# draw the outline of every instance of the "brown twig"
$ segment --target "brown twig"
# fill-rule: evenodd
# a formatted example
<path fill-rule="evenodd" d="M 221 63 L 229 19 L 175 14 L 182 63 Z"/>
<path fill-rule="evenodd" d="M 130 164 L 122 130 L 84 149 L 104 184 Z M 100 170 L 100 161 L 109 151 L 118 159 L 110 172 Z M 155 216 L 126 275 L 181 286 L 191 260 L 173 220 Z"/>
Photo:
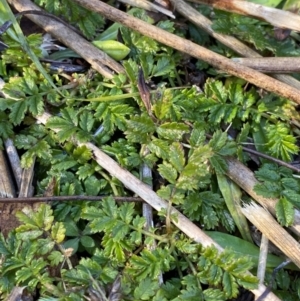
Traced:
<path fill-rule="evenodd" d="M 230 74 L 244 79 L 262 88 L 280 95 L 286 98 L 288 98 L 300 104 L 300 94 L 298 90 L 261 73 L 249 68 L 233 62 L 231 60 L 224 57 L 179 36 L 169 33 L 164 30 L 133 17 L 101 1 L 93 0 L 75 0 L 73 1 L 86 8 L 99 13 L 112 20 L 139 32 L 160 42 L 173 48 L 209 63 L 209 64 Z"/>
<path fill-rule="evenodd" d="M 246 152 L 256 155 L 263 158 L 267 159 L 276 163 L 279 165 L 286 167 L 298 173 L 300 173 L 300 169 L 290 164 L 278 159 L 268 155 L 260 152 L 256 150 L 245 147 L 242 147 L 242 149 Z"/>
<path fill-rule="evenodd" d="M 188 1 L 199 3 L 206 4 L 215 8 L 247 16 L 256 18 L 268 22 L 274 26 L 281 28 L 286 28 L 297 31 L 300 31 L 300 16 L 291 12 L 269 7 L 261 5 L 251 2 L 239 0 L 190 0 Z"/>
<path fill-rule="evenodd" d="M 9 198 L 0 198 L 0 203 L 28 203 L 28 204 L 40 202 L 52 202 L 56 201 L 60 202 L 73 201 L 89 201 L 93 202 L 102 201 L 103 199 L 109 197 L 107 196 L 82 196 L 78 195 L 74 196 L 55 196 L 31 197 Z M 142 198 L 136 197 L 113 197 L 114 200 L 124 202 L 143 202 Z"/>
<path fill-rule="evenodd" d="M 204 16 L 199 12 L 182 0 L 170 0 L 173 5 L 178 12 L 185 17 L 191 22 L 205 31 L 210 35 L 237 53 L 244 57 L 254 58 L 258 58 L 262 57 L 261 55 L 248 46 L 244 44 L 239 40 L 232 36 L 225 35 L 215 32 L 212 28 L 212 21 Z M 273 74 L 272 76 L 277 79 L 283 82 L 300 90 L 300 82 L 293 77 L 289 75 L 283 74 Z"/>
<path fill-rule="evenodd" d="M 113 76 L 113 71 L 119 73 L 123 73 L 125 72 L 122 66 L 110 57 L 105 53 L 97 48 L 89 42 L 69 28 L 56 20 L 52 19 L 48 17 L 36 15 L 28 15 L 28 18 L 41 27 L 68 47 L 73 50 L 77 53 L 89 63 L 97 71 L 104 76 L 110 78 Z M 43 11 L 39 7 L 34 4 L 29 0 L 8 0 L 9 3 L 14 6 L 17 10 L 21 12 L 30 10 L 39 11 Z"/>
<path fill-rule="evenodd" d="M 287 73 L 300 72 L 300 58 L 298 57 L 265 57 L 263 58 L 232 58 L 233 61 L 249 67 L 264 73 Z"/>

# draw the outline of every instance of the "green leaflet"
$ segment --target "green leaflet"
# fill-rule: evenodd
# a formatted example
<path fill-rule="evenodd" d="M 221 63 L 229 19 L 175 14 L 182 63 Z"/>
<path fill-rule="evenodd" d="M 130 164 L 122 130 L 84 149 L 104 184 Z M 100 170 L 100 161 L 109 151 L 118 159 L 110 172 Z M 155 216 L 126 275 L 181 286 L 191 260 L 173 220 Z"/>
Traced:
<path fill-rule="evenodd" d="M 241 205 L 241 199 L 242 193 L 239 187 L 229 179 L 225 176 L 217 173 L 217 178 L 219 187 L 226 203 L 228 209 L 235 222 L 235 223 L 241 234 L 244 240 L 252 242 L 251 234 L 249 230 L 248 223 L 245 217 L 240 209 Z"/>
<path fill-rule="evenodd" d="M 129 54 L 130 50 L 128 47 L 121 43 L 117 41 L 111 40 L 107 40 L 103 41 L 93 41 L 92 43 L 98 48 L 102 50 L 114 59 L 118 61 L 123 59 Z"/>
<path fill-rule="evenodd" d="M 205 231 L 205 233 L 217 242 L 221 247 L 226 248 L 230 248 L 232 252 L 237 254 L 249 256 L 256 267 L 258 263 L 259 253 L 259 248 L 253 244 L 242 239 L 228 234 L 215 231 Z M 274 268 L 278 266 L 278 265 L 282 263 L 282 258 L 279 257 L 272 254 L 268 254 L 267 267 Z M 298 269 L 293 265 L 289 265 L 289 268 Z"/>
<path fill-rule="evenodd" d="M 279 222 L 283 225 L 292 225 L 294 216 L 293 211 L 293 207 L 300 208 L 299 195 L 300 197 L 300 184 L 299 179 L 295 178 L 290 170 L 285 167 L 280 167 L 274 164 L 267 163 L 262 165 L 262 166 L 255 174 L 260 182 L 255 185 L 254 189 L 257 193 L 266 197 L 280 199 L 276 206 L 276 215 Z"/>

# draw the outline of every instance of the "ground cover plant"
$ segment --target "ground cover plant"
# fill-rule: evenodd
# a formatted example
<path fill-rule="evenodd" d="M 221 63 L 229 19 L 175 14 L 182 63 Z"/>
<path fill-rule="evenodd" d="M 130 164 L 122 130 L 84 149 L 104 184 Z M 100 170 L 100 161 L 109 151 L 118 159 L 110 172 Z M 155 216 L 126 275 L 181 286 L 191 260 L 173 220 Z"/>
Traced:
<path fill-rule="evenodd" d="M 23 193 L 26 177 L 11 181 L 17 192 L 1 192 L 5 202 L 0 204 L 2 213 L 7 215 L 0 223 L 0 292 L 1 300 L 110 300 L 206 300 L 254 300 L 254 295 L 261 300 L 300 300 L 298 228 L 300 204 L 299 162 L 299 103 L 298 74 L 274 74 L 282 83 L 251 69 L 238 76 L 228 59 L 240 57 L 242 50 L 224 45 L 222 38 L 228 41 L 235 37 L 247 47 L 266 57 L 296 57 L 300 55 L 299 36 L 296 31 L 284 32 L 284 39 L 278 37 L 279 29 L 266 22 L 193 2 L 185 5 L 210 22 L 209 29 L 200 28 L 180 10 L 180 1 L 166 1 L 170 6 L 166 15 L 110 0 L 109 5 L 145 22 L 151 32 L 152 26 L 191 41 L 221 55 L 219 64 L 184 53 L 136 30 L 106 18 L 88 7 L 94 2 L 63 0 L 10 1 L 1 0 L 1 48 L 0 75 L 3 81 L 0 102 L 0 142 L 3 155 L 11 142 L 16 149 L 24 173 L 34 169 L 33 192 Z M 31 27 L 17 11 L 28 11 L 36 3 L 48 16 L 31 12 L 28 17 L 48 19 L 73 32 L 81 31 L 76 41 L 46 39 L 44 31 L 37 30 L 24 34 Z M 269 256 L 258 249 L 261 237 L 271 239 Z M 287 9 L 296 9 L 290 1 L 275 1 L 269 5 Z M 264 219 L 254 205 L 254 201 L 262 205 L 269 219 Z M 83 38 L 96 47 L 84 52 L 81 42 Z M 92 61 L 93 51 L 101 51 L 103 61 Z M 293 262 L 273 272 L 288 257 Z M 1 181 L 6 183 L 3 161 Z M 260 75 L 266 83 L 259 84 Z M 23 203 L 18 205 L 16 195 Z"/>

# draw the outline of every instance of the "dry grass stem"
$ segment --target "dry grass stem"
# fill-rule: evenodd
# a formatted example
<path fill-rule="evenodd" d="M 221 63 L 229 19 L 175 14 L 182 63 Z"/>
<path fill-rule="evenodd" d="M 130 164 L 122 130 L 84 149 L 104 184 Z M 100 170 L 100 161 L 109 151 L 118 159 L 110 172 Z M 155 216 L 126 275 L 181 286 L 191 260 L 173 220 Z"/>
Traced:
<path fill-rule="evenodd" d="M 12 139 L 8 139 L 4 141 L 6 152 L 9 160 L 12 171 L 13 172 L 15 181 L 18 189 L 20 189 L 22 178 L 22 170 L 19 156 L 17 150 L 14 145 Z"/>
<path fill-rule="evenodd" d="M 262 58 L 232 58 L 232 60 L 236 62 L 254 69 L 264 73 L 287 73 L 300 72 L 300 58 L 296 57 L 266 57 Z"/>
<path fill-rule="evenodd" d="M 267 262 L 268 252 L 268 243 L 269 241 L 267 237 L 263 234 L 262 235 L 260 247 L 259 261 L 258 263 L 257 276 L 259 280 L 259 283 L 262 284 L 264 283 L 265 274 Z"/>
<path fill-rule="evenodd" d="M 3 198 L 9 198 L 14 197 L 16 192 L 15 191 L 12 178 L 11 177 L 10 173 L 4 152 L 5 151 L 0 150 L 0 197 Z"/>
<path fill-rule="evenodd" d="M 253 225 L 259 230 L 277 247 L 290 259 L 300 268 L 300 245 L 282 226 L 281 227 L 267 210 L 253 202 L 251 204 L 247 204 L 242 208 L 242 212 Z"/>

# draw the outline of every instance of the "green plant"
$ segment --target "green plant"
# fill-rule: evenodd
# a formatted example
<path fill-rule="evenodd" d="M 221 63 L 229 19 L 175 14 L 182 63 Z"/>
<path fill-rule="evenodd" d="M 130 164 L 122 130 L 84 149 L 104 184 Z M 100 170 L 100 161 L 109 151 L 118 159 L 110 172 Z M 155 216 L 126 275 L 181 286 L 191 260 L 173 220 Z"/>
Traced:
<path fill-rule="evenodd" d="M 201 89 L 186 83 L 186 62 L 177 51 L 121 26 L 117 26 L 124 45 L 132 50 L 122 62 L 127 74 L 117 74 L 110 80 L 98 75 L 74 74 L 70 76 L 59 74 L 48 74 L 60 93 L 46 80 L 13 38 L 4 33 L 3 40 L 10 47 L 1 54 L 0 74 L 6 82 L 3 89 L 4 97 L 0 98 L 0 144 L 10 137 L 22 155 L 22 167 L 28 167 L 36 161 L 36 194 L 42 194 L 55 178 L 54 195 L 100 195 L 108 196 L 100 203 L 81 201 L 41 205 L 37 211 L 29 210 L 17 214 L 21 225 L 0 241 L 0 252 L 3 256 L 0 268 L 0 292 L 5 299 L 14 285 L 27 286 L 30 291 L 38 290 L 42 300 L 80 300 L 95 297 L 102 300 L 150 300 L 227 300 L 237 296 L 239 285 L 248 289 L 256 288 L 258 280 L 247 272 L 257 265 L 257 248 L 246 253 L 239 246 L 247 243 L 242 240 L 235 241 L 226 234 L 239 235 L 234 220 L 228 210 L 218 183 L 218 176 L 228 172 L 227 156 L 237 157 L 246 164 L 252 159 L 242 148 L 253 143 L 257 150 L 284 161 L 290 161 L 299 151 L 297 136 L 299 131 L 291 119 L 297 120 L 297 112 L 290 100 L 258 91 L 237 78 L 225 77 L 201 62 L 190 61 L 197 67 L 213 75 Z M 193 242 L 170 224 L 170 211 L 154 213 L 155 227 L 144 230 L 145 219 L 139 204 L 114 202 L 113 196 L 130 196 L 131 192 L 95 162 L 92 152 L 85 146 L 73 142 L 92 142 L 117 161 L 123 168 L 140 178 L 140 168 L 144 163 L 153 170 L 153 179 L 142 179 L 148 183 L 153 182 L 158 195 L 204 229 L 212 231 L 211 237 L 221 242 L 225 240 L 231 241 L 231 247 L 220 253 L 213 247 L 206 248 Z M 300 184 L 291 171 L 273 164 L 263 164 L 255 174 L 261 183 L 256 186 L 256 192 L 268 197 L 278 198 L 277 217 L 283 226 L 292 225 L 294 208 L 299 208 Z M 271 37 L 272 28 L 264 23 L 235 15 L 216 12 L 214 28 L 225 34 L 235 34 L 261 51 L 270 51 L 277 55 L 295 55 L 299 52 L 293 39 L 289 38 L 282 44 Z M 84 10 L 70 1 L 34 1 L 50 12 L 61 15 L 64 7 L 69 7 L 68 17 L 72 24 L 77 24 L 88 38 L 94 39 L 105 24 L 102 17 Z M 201 36 L 192 25 L 179 28 L 169 21 L 162 21 L 156 25 L 181 36 L 189 32 L 193 39 L 207 43 L 208 47 L 231 57 L 235 52 L 215 43 L 206 35 Z M 277 275 L 278 294 L 285 294 L 289 289 L 291 300 L 297 300 L 296 272 L 289 275 L 284 271 Z M 153 88 L 150 92 L 150 111 L 143 103 L 138 88 L 139 67 L 143 70 L 144 81 Z M 26 40 L 36 55 L 40 55 L 41 35 L 29 35 Z M 35 118 L 46 110 L 52 114 L 46 125 L 36 124 Z M 151 22 L 144 10 L 134 10 L 134 15 Z M 275 257 L 269 267 L 274 268 L 280 259 Z M 154 250 L 148 248 L 155 240 L 158 244 Z M 164 278 L 164 284 L 158 282 L 161 273 Z M 258 158 L 252 161 L 261 166 Z M 243 201 L 248 197 L 241 193 Z"/>
<path fill-rule="evenodd" d="M 165 300 L 180 300 L 188 295 L 198 296 L 199 291 L 203 300 L 211 300 L 215 298 L 222 300 L 236 296 L 238 292 L 238 284 L 248 288 L 254 288 L 257 282 L 256 278 L 244 273 L 254 265 L 247 257 L 238 257 L 229 250 L 219 254 L 214 247 L 204 248 L 190 241 L 186 237 L 175 232 L 171 235 L 167 235 L 160 230 L 154 228 L 149 231 L 143 229 L 145 221 L 134 208 L 134 204 L 125 203 L 118 206 L 111 197 L 96 206 L 88 204 L 80 212 L 80 222 L 89 221 L 80 239 L 81 245 L 94 254 L 87 258 L 83 257 L 74 268 L 72 262 L 76 261 L 76 257 L 71 257 L 72 253 L 78 254 L 75 244 L 66 239 L 66 235 L 72 236 L 79 235 L 81 232 L 73 221 L 55 222 L 53 211 L 49 205 L 40 205 L 36 212 L 28 208 L 16 214 L 22 224 L 5 239 L 1 235 L 0 250 L 4 257 L 2 262 L 0 288 L 3 297 L 7 295 L 14 285 L 25 286 L 32 292 L 38 287 L 43 296 L 54 296 L 60 300 L 76 300 L 89 295 L 91 287 L 99 293 L 108 294 L 109 285 L 119 276 L 121 282 L 119 290 L 125 300 L 155 300 L 161 298 Z M 181 275 L 181 282 L 173 283 L 171 278 L 161 287 L 157 284 L 157 277 L 161 271 Z M 155 250 L 149 251 L 145 246 L 155 239 L 160 242 Z M 177 292 L 176 299 L 170 290 L 170 285 Z M 141 248 L 142 241 L 146 244 Z"/>

